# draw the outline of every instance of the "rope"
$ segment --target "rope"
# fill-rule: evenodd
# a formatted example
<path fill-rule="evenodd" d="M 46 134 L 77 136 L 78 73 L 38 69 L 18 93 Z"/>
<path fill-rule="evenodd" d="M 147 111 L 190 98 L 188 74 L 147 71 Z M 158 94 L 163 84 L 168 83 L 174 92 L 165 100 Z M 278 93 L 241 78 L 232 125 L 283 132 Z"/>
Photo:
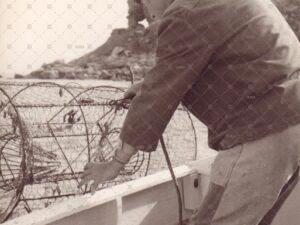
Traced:
<path fill-rule="evenodd" d="M 178 182 L 175 175 L 174 170 L 173 170 L 171 161 L 169 157 L 163 137 L 162 135 L 160 138 L 160 142 L 163 150 L 168 167 L 169 170 L 175 187 L 178 199 L 178 205 L 179 225 L 183 225 L 183 218 L 182 211 L 183 207 L 181 195 Z"/>

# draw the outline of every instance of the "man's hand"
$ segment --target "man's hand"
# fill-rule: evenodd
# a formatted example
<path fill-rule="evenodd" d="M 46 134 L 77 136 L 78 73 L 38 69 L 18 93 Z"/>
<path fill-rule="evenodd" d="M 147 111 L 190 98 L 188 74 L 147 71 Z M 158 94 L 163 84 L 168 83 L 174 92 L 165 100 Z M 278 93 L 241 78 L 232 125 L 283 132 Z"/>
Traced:
<path fill-rule="evenodd" d="M 142 84 L 142 81 L 139 82 L 134 84 L 125 92 L 123 97 L 124 99 L 128 99 L 132 100 L 136 95 L 140 88 Z"/>
<path fill-rule="evenodd" d="M 85 165 L 83 174 L 81 176 L 81 180 L 77 188 L 81 188 L 83 185 L 88 184 L 92 181 L 93 181 L 91 188 L 93 194 L 96 190 L 99 184 L 107 181 L 115 179 L 119 174 L 121 170 L 121 169 L 125 166 L 114 160 L 112 160 L 112 161 L 104 163 L 88 163 Z"/>
<path fill-rule="evenodd" d="M 91 188 L 93 194 L 96 190 L 99 184 L 107 181 L 115 179 L 120 173 L 120 172 L 124 167 L 130 160 L 131 157 L 137 153 L 136 149 L 130 145 L 126 143 L 119 142 L 119 146 L 116 151 L 113 160 L 109 162 L 101 163 L 87 163 L 84 168 L 83 174 L 80 176 L 81 180 L 78 186 L 78 188 L 80 188 L 84 185 L 86 185 L 93 181 Z"/>

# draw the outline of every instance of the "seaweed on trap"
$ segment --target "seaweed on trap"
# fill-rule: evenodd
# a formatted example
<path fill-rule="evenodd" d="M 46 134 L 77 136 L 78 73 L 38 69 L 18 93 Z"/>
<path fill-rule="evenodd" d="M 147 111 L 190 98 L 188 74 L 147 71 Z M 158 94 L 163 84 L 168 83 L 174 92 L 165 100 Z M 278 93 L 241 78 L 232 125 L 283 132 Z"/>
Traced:
<path fill-rule="evenodd" d="M 102 162 L 110 160 L 117 146 L 120 129 L 126 114 L 128 105 L 122 101 L 117 100 L 122 98 L 124 90 L 120 88 L 109 86 L 83 87 L 75 83 L 70 83 L 63 85 L 50 82 L 28 83 L 17 83 L 1 82 L 0 87 L 0 203 L 0 222 L 47 206 L 56 201 L 81 194 L 90 193 L 90 187 L 79 190 L 77 186 L 85 163 L 92 161 Z M 179 108 L 167 128 L 165 134 L 167 147 L 172 148 L 170 156 L 175 165 L 196 158 L 197 140 L 195 130 L 192 119 L 185 109 Z M 159 149 L 150 157 L 149 153 L 138 152 L 124 169 L 119 177 L 112 181 L 99 185 L 98 189 L 102 189 L 134 179 L 154 172 L 166 167 Z M 176 146 L 182 150 L 175 151 Z"/>

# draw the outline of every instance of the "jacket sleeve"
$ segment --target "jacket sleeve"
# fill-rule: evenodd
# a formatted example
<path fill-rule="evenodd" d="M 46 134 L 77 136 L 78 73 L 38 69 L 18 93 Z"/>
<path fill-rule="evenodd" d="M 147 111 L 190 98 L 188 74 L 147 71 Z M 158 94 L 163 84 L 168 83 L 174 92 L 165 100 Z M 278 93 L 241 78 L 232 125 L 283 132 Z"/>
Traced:
<path fill-rule="evenodd" d="M 156 53 L 156 66 L 146 74 L 140 89 L 132 102 L 122 128 L 120 138 L 123 141 L 139 150 L 150 152 L 156 149 L 159 139 L 165 129 L 173 114 L 185 94 L 197 80 L 206 66 L 211 55 L 212 49 L 206 39 L 199 34 L 199 29 L 196 30 L 188 20 L 186 10 L 182 10 L 178 12 L 170 14 L 163 19 L 158 29 L 158 37 Z"/>

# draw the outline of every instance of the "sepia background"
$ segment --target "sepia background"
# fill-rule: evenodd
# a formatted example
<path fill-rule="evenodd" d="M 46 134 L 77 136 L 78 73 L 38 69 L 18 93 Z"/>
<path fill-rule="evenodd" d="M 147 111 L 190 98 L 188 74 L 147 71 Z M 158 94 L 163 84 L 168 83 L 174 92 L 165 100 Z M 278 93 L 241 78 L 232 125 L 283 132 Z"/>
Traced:
<path fill-rule="evenodd" d="M 33 150 L 35 155 L 32 159 L 37 164 L 32 185 L 24 185 L 23 195 L 17 199 L 18 206 L 14 212 L 13 217 L 25 214 L 33 210 L 47 207 L 54 203 L 76 195 L 86 193 L 87 190 L 79 191 L 76 183 L 84 165 L 90 158 L 85 149 L 90 148 L 92 153 L 96 154 L 98 149 L 104 147 L 98 144 L 103 131 L 98 127 L 105 128 L 109 121 L 111 130 L 116 131 L 110 139 L 116 143 L 118 133 L 126 112 L 115 100 L 122 97 L 123 91 L 130 86 L 131 82 L 141 79 L 154 64 L 155 31 L 147 29 L 148 23 L 143 20 L 139 10 L 131 0 L 0 0 L 0 76 L 1 80 L 0 87 L 14 100 L 14 104 L 7 104 L 8 98 L 0 92 L 0 148 L 6 149 L 5 153 L 16 161 L 14 167 L 19 168 L 21 164 L 20 149 L 22 142 L 20 136 L 33 143 Z M 207 128 L 181 108 L 172 119 L 166 132 L 166 141 L 174 167 L 190 160 L 214 154 L 207 146 Z M 141 155 L 134 159 L 126 174 L 114 183 L 109 183 L 100 188 L 105 188 L 147 174 L 151 174 L 167 167 L 160 150 L 151 155 Z M 273 0 L 284 15 L 300 39 L 300 0 Z M 11 108 L 17 108 L 22 118 L 17 130 L 18 136 L 10 142 L 6 142 L 3 127 L 13 130 L 12 122 L 15 118 Z M 8 197 L 0 199 L 0 223 L 1 221 L 1 208 L 9 208 L 17 203 L 11 200 L 17 194 L 16 189 L 8 189 L 0 193 Z M 115 146 L 111 145 L 106 151 L 112 153 Z M 23 125 L 29 130 L 20 135 Z M 0 169 L 8 166 L 0 160 Z M 73 162 L 72 167 L 67 165 L 68 160 Z M 99 121 L 102 114 L 105 120 Z M 127 175 L 134 172 L 136 176 Z M 49 124 L 53 132 L 49 132 Z M 37 168 L 42 170 L 43 174 Z"/>

